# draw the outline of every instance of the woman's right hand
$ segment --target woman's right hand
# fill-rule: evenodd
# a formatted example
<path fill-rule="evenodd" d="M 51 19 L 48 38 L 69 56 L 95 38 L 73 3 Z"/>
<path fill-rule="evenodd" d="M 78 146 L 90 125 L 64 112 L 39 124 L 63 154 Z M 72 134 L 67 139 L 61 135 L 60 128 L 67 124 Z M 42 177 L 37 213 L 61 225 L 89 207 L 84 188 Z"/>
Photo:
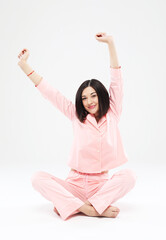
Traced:
<path fill-rule="evenodd" d="M 20 54 L 18 56 L 19 59 L 24 61 L 28 61 L 27 60 L 29 56 L 29 50 L 25 48 L 20 52 Z"/>

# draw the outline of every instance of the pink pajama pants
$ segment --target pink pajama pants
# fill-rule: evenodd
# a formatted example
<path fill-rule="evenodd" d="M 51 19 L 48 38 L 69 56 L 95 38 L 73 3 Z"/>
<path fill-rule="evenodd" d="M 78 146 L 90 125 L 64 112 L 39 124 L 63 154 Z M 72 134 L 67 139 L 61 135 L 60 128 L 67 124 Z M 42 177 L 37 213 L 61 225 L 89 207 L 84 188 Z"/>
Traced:
<path fill-rule="evenodd" d="M 101 214 L 110 205 L 122 197 L 127 193 L 134 187 L 136 180 L 136 176 L 131 170 L 127 169 L 123 169 L 112 175 L 112 177 L 109 177 L 108 172 L 100 173 L 82 173 L 75 170 L 70 170 L 67 179 L 63 180 L 59 178 L 42 171 L 35 173 L 32 177 L 32 184 L 33 188 L 42 194 L 47 200 L 51 201 L 59 213 L 61 218 L 65 220 L 70 216 L 79 212 L 79 208 L 84 205 L 87 200 L 91 203 L 98 213 Z"/>

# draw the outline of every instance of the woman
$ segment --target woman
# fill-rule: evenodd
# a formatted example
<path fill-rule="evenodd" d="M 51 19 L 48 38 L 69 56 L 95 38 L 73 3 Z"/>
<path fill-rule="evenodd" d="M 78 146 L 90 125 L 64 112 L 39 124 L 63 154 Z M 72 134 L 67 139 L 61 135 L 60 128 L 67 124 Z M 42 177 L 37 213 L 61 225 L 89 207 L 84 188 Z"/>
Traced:
<path fill-rule="evenodd" d="M 110 56 L 110 67 L 111 81 L 109 89 L 110 96 L 102 83 L 96 79 L 87 80 L 82 83 L 76 94 L 75 105 L 58 91 L 50 85 L 27 64 L 27 60 L 29 56 L 29 50 L 23 49 L 17 57 L 21 60 L 17 63 L 21 68 L 33 82 L 35 86 L 41 93 L 48 100 L 67 117 L 72 121 L 74 135 L 74 139 L 68 163 L 71 168 L 67 178 L 63 180 L 45 172 L 36 172 L 32 178 L 32 186 L 47 199 L 53 203 L 55 212 L 64 220 L 77 213 L 81 212 L 88 216 L 99 216 L 115 218 L 119 213 L 119 209 L 111 204 L 122 197 L 134 187 L 136 180 L 135 174 L 130 169 L 124 169 L 116 173 L 110 178 L 108 174 L 108 170 L 121 165 L 128 161 L 123 146 L 118 126 L 122 110 L 123 84 L 121 73 L 121 67 L 119 65 L 113 38 L 105 33 L 100 32 L 95 35 L 97 41 L 107 43 Z"/>

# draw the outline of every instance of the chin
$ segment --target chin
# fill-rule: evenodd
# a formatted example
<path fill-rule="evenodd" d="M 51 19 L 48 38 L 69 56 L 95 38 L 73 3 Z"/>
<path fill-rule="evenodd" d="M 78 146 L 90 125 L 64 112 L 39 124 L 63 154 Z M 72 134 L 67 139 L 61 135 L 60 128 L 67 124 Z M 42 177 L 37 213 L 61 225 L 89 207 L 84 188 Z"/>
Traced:
<path fill-rule="evenodd" d="M 90 113 L 95 115 L 96 113 L 97 115 L 97 111 L 93 112 L 92 110 Z"/>

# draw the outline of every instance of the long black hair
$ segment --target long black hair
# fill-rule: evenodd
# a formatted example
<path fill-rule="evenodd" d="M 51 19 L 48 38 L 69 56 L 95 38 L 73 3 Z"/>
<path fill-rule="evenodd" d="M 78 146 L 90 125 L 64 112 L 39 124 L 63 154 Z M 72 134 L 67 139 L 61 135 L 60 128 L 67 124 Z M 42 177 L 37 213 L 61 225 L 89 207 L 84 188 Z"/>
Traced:
<path fill-rule="evenodd" d="M 75 100 L 76 114 L 79 120 L 83 123 L 89 113 L 84 107 L 82 101 L 82 93 L 85 88 L 89 86 L 90 86 L 95 89 L 96 92 L 98 96 L 99 108 L 99 114 L 98 116 L 100 120 L 107 112 L 109 108 L 109 94 L 106 88 L 105 87 L 99 80 L 95 79 L 90 79 L 92 80 L 87 80 L 82 83 L 78 89 L 76 95 Z"/>

